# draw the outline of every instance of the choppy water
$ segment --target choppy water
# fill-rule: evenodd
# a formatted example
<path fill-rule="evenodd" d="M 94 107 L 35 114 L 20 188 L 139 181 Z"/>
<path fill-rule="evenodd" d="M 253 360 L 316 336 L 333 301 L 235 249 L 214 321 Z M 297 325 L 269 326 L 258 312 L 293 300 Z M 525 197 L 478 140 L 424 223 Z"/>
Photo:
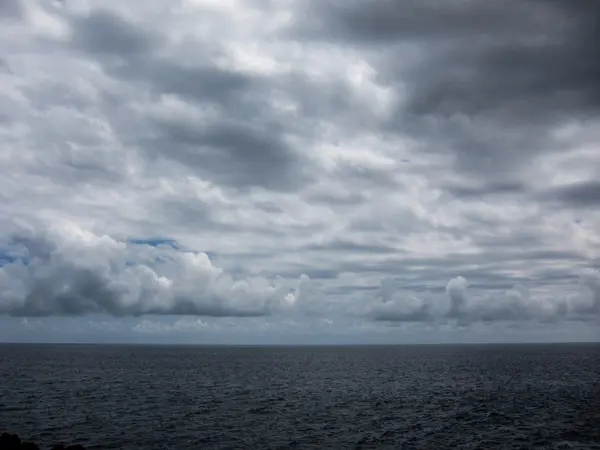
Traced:
<path fill-rule="evenodd" d="M 0 345 L 0 430 L 13 432 L 44 445 L 61 441 L 85 444 L 89 449 L 292 448 L 482 448 L 600 448 L 600 345 L 583 345 L 335 347 L 286 348 L 112 346 Z"/>

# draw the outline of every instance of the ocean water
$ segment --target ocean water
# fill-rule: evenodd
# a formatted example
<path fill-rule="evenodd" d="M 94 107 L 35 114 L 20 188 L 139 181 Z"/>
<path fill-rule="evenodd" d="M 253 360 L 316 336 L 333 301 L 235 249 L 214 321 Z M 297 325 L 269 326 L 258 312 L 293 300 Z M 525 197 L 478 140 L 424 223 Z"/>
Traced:
<path fill-rule="evenodd" d="M 0 345 L 0 433 L 7 430 L 44 445 L 60 442 L 79 443 L 91 449 L 213 449 L 330 448 L 337 449 L 380 448 L 427 449 L 600 448 L 600 344 L 567 344 L 563 345 L 491 345 L 343 347 L 216 347 L 57 345 Z"/>

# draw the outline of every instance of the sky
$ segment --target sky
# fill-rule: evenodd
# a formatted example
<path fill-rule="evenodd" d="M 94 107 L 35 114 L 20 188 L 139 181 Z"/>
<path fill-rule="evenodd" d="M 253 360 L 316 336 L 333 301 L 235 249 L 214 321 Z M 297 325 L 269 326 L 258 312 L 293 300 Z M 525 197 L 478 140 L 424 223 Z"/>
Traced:
<path fill-rule="evenodd" d="M 600 2 L 589 0 L 342 0 L 152 0 L 129 2 L 110 0 L 2 0 L 0 8 L 0 341 L 273 344 L 600 341 L 600 66 Z"/>

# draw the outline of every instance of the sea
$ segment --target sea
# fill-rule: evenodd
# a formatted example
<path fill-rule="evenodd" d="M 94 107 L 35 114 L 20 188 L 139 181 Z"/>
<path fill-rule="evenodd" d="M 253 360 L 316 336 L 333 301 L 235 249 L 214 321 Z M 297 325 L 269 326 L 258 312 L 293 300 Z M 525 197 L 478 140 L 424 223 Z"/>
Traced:
<path fill-rule="evenodd" d="M 600 449 L 600 344 L 506 345 L 469 345 L 250 347 L 1 344 L 0 349 L 0 432 L 15 433 L 44 447 L 55 443 L 80 444 L 89 449 L 151 450 L 156 449 L 554 449 Z"/>

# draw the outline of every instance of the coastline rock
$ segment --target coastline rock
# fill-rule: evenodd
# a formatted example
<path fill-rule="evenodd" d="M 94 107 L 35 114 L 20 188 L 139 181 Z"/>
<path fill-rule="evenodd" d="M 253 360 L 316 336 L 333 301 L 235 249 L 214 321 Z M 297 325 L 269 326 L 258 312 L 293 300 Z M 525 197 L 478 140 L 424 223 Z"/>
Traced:
<path fill-rule="evenodd" d="M 0 450 L 41 450 L 37 444 L 30 442 L 26 442 L 22 441 L 20 437 L 15 434 L 3 433 L 0 436 Z M 78 445 L 71 445 L 67 446 L 60 444 L 51 447 L 51 450 L 85 450 L 85 447 Z"/>

